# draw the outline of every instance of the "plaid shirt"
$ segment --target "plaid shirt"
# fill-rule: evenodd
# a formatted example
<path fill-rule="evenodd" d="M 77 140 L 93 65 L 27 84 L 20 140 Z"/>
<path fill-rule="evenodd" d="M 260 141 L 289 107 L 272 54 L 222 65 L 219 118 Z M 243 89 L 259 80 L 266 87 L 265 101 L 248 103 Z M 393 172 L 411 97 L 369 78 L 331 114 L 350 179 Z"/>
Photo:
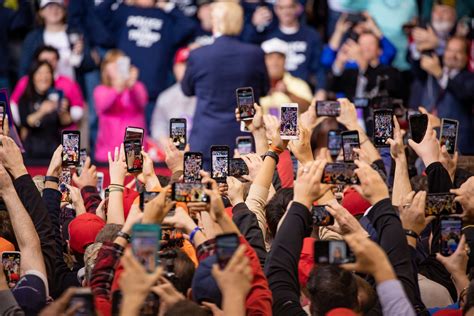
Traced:
<path fill-rule="evenodd" d="M 125 249 L 121 246 L 112 242 L 104 242 L 97 256 L 96 263 L 92 271 L 92 274 L 90 282 L 92 291 L 95 297 L 101 297 L 107 300 L 111 298 L 111 293 L 112 283 L 114 278 L 115 270 L 120 263 L 120 259 Z"/>
<path fill-rule="evenodd" d="M 197 247 L 196 251 L 199 262 L 206 259 L 206 258 L 215 254 L 215 248 L 216 246 L 215 239 L 209 239 Z"/>
<path fill-rule="evenodd" d="M 81 194 L 84 201 L 84 205 L 88 213 L 92 213 L 95 214 L 96 212 L 97 207 L 98 207 L 102 200 L 99 193 L 97 192 L 97 188 L 93 186 L 86 186 L 81 189 Z"/>

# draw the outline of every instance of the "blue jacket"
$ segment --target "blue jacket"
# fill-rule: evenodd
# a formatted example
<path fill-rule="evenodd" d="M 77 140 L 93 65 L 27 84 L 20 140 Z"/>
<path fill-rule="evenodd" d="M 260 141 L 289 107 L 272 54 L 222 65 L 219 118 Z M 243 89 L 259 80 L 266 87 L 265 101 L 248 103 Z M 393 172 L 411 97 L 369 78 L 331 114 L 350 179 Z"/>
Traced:
<path fill-rule="evenodd" d="M 194 32 L 195 22 L 185 16 L 175 7 L 169 14 L 158 8 L 144 8 L 122 4 L 115 6 L 115 0 L 106 0 L 96 7 L 96 12 L 104 21 L 114 35 L 115 46 L 129 56 L 132 62 L 140 71 L 139 78 L 146 86 L 150 100 L 155 100 L 160 93 L 172 84 L 171 75 L 171 69 L 175 52 L 185 41 L 190 40 Z"/>
<path fill-rule="evenodd" d="M 181 83 L 184 94 L 188 96 L 197 95 L 197 105 L 189 142 L 192 151 L 202 152 L 205 160 L 210 159 L 210 145 L 227 145 L 233 150 L 235 143 L 235 138 L 241 134 L 240 126 L 235 119 L 235 111 L 236 103 L 235 88 L 250 86 L 254 89 L 255 101 L 265 94 L 269 88 L 269 81 L 264 60 L 264 53 L 259 47 L 241 42 L 235 38 L 227 36 L 221 36 L 216 39 L 214 44 L 202 47 L 192 51 L 188 60 L 186 72 Z"/>

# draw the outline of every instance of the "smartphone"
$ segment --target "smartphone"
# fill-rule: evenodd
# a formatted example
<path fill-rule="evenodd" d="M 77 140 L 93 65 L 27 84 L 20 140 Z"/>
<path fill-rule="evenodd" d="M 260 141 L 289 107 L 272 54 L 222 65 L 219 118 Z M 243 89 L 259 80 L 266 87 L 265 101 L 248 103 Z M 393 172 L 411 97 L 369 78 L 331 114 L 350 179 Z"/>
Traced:
<path fill-rule="evenodd" d="M 7 283 L 10 289 L 11 288 L 15 287 L 20 278 L 21 270 L 20 272 L 21 264 L 21 253 L 17 251 L 3 251 L 2 254 L 2 263 Z"/>
<path fill-rule="evenodd" d="M 93 295 L 90 288 L 77 288 L 75 294 L 71 298 L 69 302 L 69 307 L 67 308 L 71 308 L 76 305 L 80 304 L 81 307 L 75 311 L 74 316 L 92 316 L 96 315 L 95 311 L 94 300 Z"/>
<path fill-rule="evenodd" d="M 79 154 L 79 164 L 77 168 L 76 167 L 76 171 L 79 177 L 81 175 L 83 168 L 85 164 L 85 162 L 87 158 L 87 151 L 85 148 L 81 148 Z"/>
<path fill-rule="evenodd" d="M 445 145 L 448 153 L 450 154 L 454 154 L 456 150 L 457 145 L 457 141 L 458 127 L 459 123 L 457 120 L 447 119 L 443 118 L 441 122 L 440 142 L 440 146 Z"/>
<path fill-rule="evenodd" d="M 252 152 L 252 143 L 253 145 L 252 137 L 250 136 L 240 136 L 236 138 L 236 146 L 238 151 L 240 155 L 244 155 L 248 154 Z"/>
<path fill-rule="evenodd" d="M 2 132 L 2 135 L 4 135 L 4 128 L 4 124 L 6 113 L 6 103 L 4 101 L 0 101 L 0 124 Z M 5 135 L 5 136 L 9 136 L 7 135 Z"/>
<path fill-rule="evenodd" d="M 231 159 L 230 160 L 230 176 L 236 177 L 238 178 L 249 174 L 249 170 L 245 162 L 240 158 L 233 158 Z"/>
<path fill-rule="evenodd" d="M 355 262 L 355 257 L 346 242 L 342 240 L 319 240 L 314 242 L 314 259 L 316 264 L 342 264 Z"/>
<path fill-rule="evenodd" d="M 171 137 L 173 143 L 176 147 L 178 150 L 183 151 L 185 148 L 187 141 L 186 137 L 187 129 L 187 124 L 186 119 L 182 118 L 173 118 L 171 119 L 170 120 L 170 139 Z"/>
<path fill-rule="evenodd" d="M 147 272 L 154 272 L 158 263 L 158 253 L 160 244 L 161 234 L 161 227 L 156 224 L 135 224 L 132 228 L 132 236 L 131 241 L 132 251 L 135 256 L 140 263 L 144 266 Z"/>
<path fill-rule="evenodd" d="M 359 136 L 358 131 L 346 131 L 341 133 L 341 134 L 343 153 L 344 162 L 352 162 L 359 157 L 358 156 L 354 151 L 353 148 L 360 148 Z"/>
<path fill-rule="evenodd" d="M 201 180 L 200 170 L 201 171 L 203 167 L 203 157 L 202 153 L 198 152 L 185 152 L 184 155 L 184 167 L 183 178 L 185 183 L 197 182 Z"/>
<path fill-rule="evenodd" d="M 444 256 L 449 256 L 455 252 L 458 246 L 459 242 L 461 238 L 462 228 L 462 219 L 459 217 L 447 216 L 445 217 L 441 217 L 440 224 L 441 237 L 440 240 L 440 253 Z"/>
<path fill-rule="evenodd" d="M 284 140 L 298 139 L 298 104 L 294 103 L 285 104 L 281 105 L 280 133 L 281 139 Z"/>
<path fill-rule="evenodd" d="M 427 195 L 425 207 L 425 216 L 449 215 L 456 214 L 457 212 L 456 204 L 454 200 L 456 195 L 449 193 L 428 193 Z"/>
<path fill-rule="evenodd" d="M 103 186 L 104 182 L 104 173 L 102 172 L 97 172 L 97 186 L 96 184 L 97 192 L 102 196 L 100 197 L 104 198 Z"/>
<path fill-rule="evenodd" d="M 71 183 L 71 170 L 68 168 L 63 168 L 60 177 L 59 190 L 61 193 L 61 202 L 70 202 L 70 192 L 66 185 L 70 185 Z"/>
<path fill-rule="evenodd" d="M 143 212 L 145 204 L 149 202 L 159 195 L 161 193 L 157 192 L 142 191 L 140 194 L 139 203 L 139 207 Z"/>
<path fill-rule="evenodd" d="M 130 70 L 131 62 L 129 57 L 125 56 L 121 56 L 117 59 L 116 63 L 117 67 L 117 71 L 122 79 L 123 80 L 125 81 L 129 79 L 130 74 Z"/>
<path fill-rule="evenodd" d="M 209 198 L 207 194 L 205 194 L 205 190 L 207 187 L 207 185 L 199 182 L 193 183 L 184 183 L 176 182 L 172 184 L 172 200 L 179 202 L 205 202 L 205 203 L 209 202 Z"/>
<path fill-rule="evenodd" d="M 238 235 L 234 233 L 228 234 L 216 235 L 216 254 L 218 263 L 220 268 L 224 269 L 228 263 L 239 246 L 240 242 Z"/>
<path fill-rule="evenodd" d="M 341 107 L 339 102 L 337 101 L 317 101 L 316 104 L 316 114 L 318 117 L 323 116 L 336 117 L 340 115 Z"/>
<path fill-rule="evenodd" d="M 330 130 L 328 133 L 328 141 L 327 146 L 331 156 L 338 156 L 341 149 L 342 140 L 340 131 L 336 130 Z"/>
<path fill-rule="evenodd" d="M 352 163 L 327 163 L 324 169 L 323 176 L 321 182 L 328 184 L 351 185 L 360 184 L 358 177 L 355 173 L 356 165 Z"/>
<path fill-rule="evenodd" d="M 354 100 L 353 102 L 356 108 L 364 108 L 368 107 L 370 102 L 369 98 L 354 98 Z"/>
<path fill-rule="evenodd" d="M 74 166 L 79 164 L 80 138 L 80 131 L 62 131 L 62 143 L 63 149 L 62 156 L 63 166 Z"/>
<path fill-rule="evenodd" d="M 252 87 L 243 87 L 236 89 L 236 92 L 237 106 L 239 110 L 241 120 L 249 120 L 253 118 L 255 114 L 254 103 L 254 96 Z"/>
<path fill-rule="evenodd" d="M 52 88 L 48 91 L 47 98 L 48 100 L 53 102 L 57 104 L 59 106 L 64 96 L 64 94 L 62 90 L 59 90 Z"/>
<path fill-rule="evenodd" d="M 128 126 L 130 127 L 127 127 L 125 132 L 124 141 L 129 140 L 140 140 L 140 143 L 143 143 L 143 138 L 144 132 L 143 128 Z"/>
<path fill-rule="evenodd" d="M 361 22 L 365 22 L 366 21 L 366 17 L 360 13 L 348 13 L 346 19 L 344 20 L 353 24 L 357 24 Z"/>
<path fill-rule="evenodd" d="M 389 138 L 393 139 L 394 128 L 393 127 L 393 110 L 385 109 L 381 110 L 374 110 L 374 145 L 377 147 L 389 147 L 390 145 L 386 143 Z"/>
<path fill-rule="evenodd" d="M 334 225 L 334 217 L 327 211 L 326 206 L 327 205 L 320 205 L 316 206 L 313 206 L 311 211 L 312 215 L 313 222 L 313 226 L 329 226 Z"/>
<path fill-rule="evenodd" d="M 220 183 L 226 183 L 226 178 L 229 174 L 229 147 L 222 145 L 215 145 L 211 147 L 211 169 L 212 167 L 211 177 Z"/>
<path fill-rule="evenodd" d="M 427 129 L 428 123 L 428 116 L 425 114 L 415 114 L 410 116 L 409 117 L 409 124 L 411 135 L 412 140 L 417 143 L 420 143 L 423 139 L 425 135 Z"/>
<path fill-rule="evenodd" d="M 141 152 L 142 148 L 142 144 L 140 140 L 136 139 L 134 140 L 128 140 L 124 141 L 124 146 L 126 158 L 127 170 L 130 173 L 138 173 L 142 171 L 143 165 L 143 158 Z"/>

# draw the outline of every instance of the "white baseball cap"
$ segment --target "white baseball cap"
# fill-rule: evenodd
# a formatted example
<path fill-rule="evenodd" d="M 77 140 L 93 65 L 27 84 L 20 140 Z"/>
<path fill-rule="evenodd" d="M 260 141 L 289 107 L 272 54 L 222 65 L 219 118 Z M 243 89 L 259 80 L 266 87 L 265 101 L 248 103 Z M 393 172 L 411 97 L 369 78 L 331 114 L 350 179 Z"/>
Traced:
<path fill-rule="evenodd" d="M 62 0 L 41 0 L 40 5 L 40 9 L 42 9 L 48 5 L 51 4 L 57 4 L 61 6 L 64 6 L 64 1 Z"/>
<path fill-rule="evenodd" d="M 286 55 L 288 51 L 288 44 L 284 41 L 277 38 L 273 38 L 271 39 L 266 41 L 261 44 L 261 47 L 265 53 L 266 54 L 275 53 L 279 53 L 283 55 Z"/>

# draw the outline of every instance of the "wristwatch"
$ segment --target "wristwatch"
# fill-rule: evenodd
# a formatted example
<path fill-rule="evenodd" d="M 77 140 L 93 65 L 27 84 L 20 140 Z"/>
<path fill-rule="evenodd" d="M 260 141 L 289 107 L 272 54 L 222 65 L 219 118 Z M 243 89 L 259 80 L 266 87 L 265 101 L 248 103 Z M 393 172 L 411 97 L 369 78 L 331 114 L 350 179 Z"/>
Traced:
<path fill-rule="evenodd" d="M 405 230 L 405 233 L 406 235 L 414 238 L 417 239 L 419 238 L 419 235 L 415 232 L 411 230 Z"/>
<path fill-rule="evenodd" d="M 117 233 L 117 237 L 121 237 L 127 241 L 128 242 L 130 242 L 131 238 L 131 236 L 129 234 L 122 231 L 120 231 Z"/>
<path fill-rule="evenodd" d="M 280 163 L 279 162 L 279 158 L 278 154 L 272 151 L 267 151 L 263 156 L 263 160 L 268 156 L 275 160 L 276 164 Z"/>

